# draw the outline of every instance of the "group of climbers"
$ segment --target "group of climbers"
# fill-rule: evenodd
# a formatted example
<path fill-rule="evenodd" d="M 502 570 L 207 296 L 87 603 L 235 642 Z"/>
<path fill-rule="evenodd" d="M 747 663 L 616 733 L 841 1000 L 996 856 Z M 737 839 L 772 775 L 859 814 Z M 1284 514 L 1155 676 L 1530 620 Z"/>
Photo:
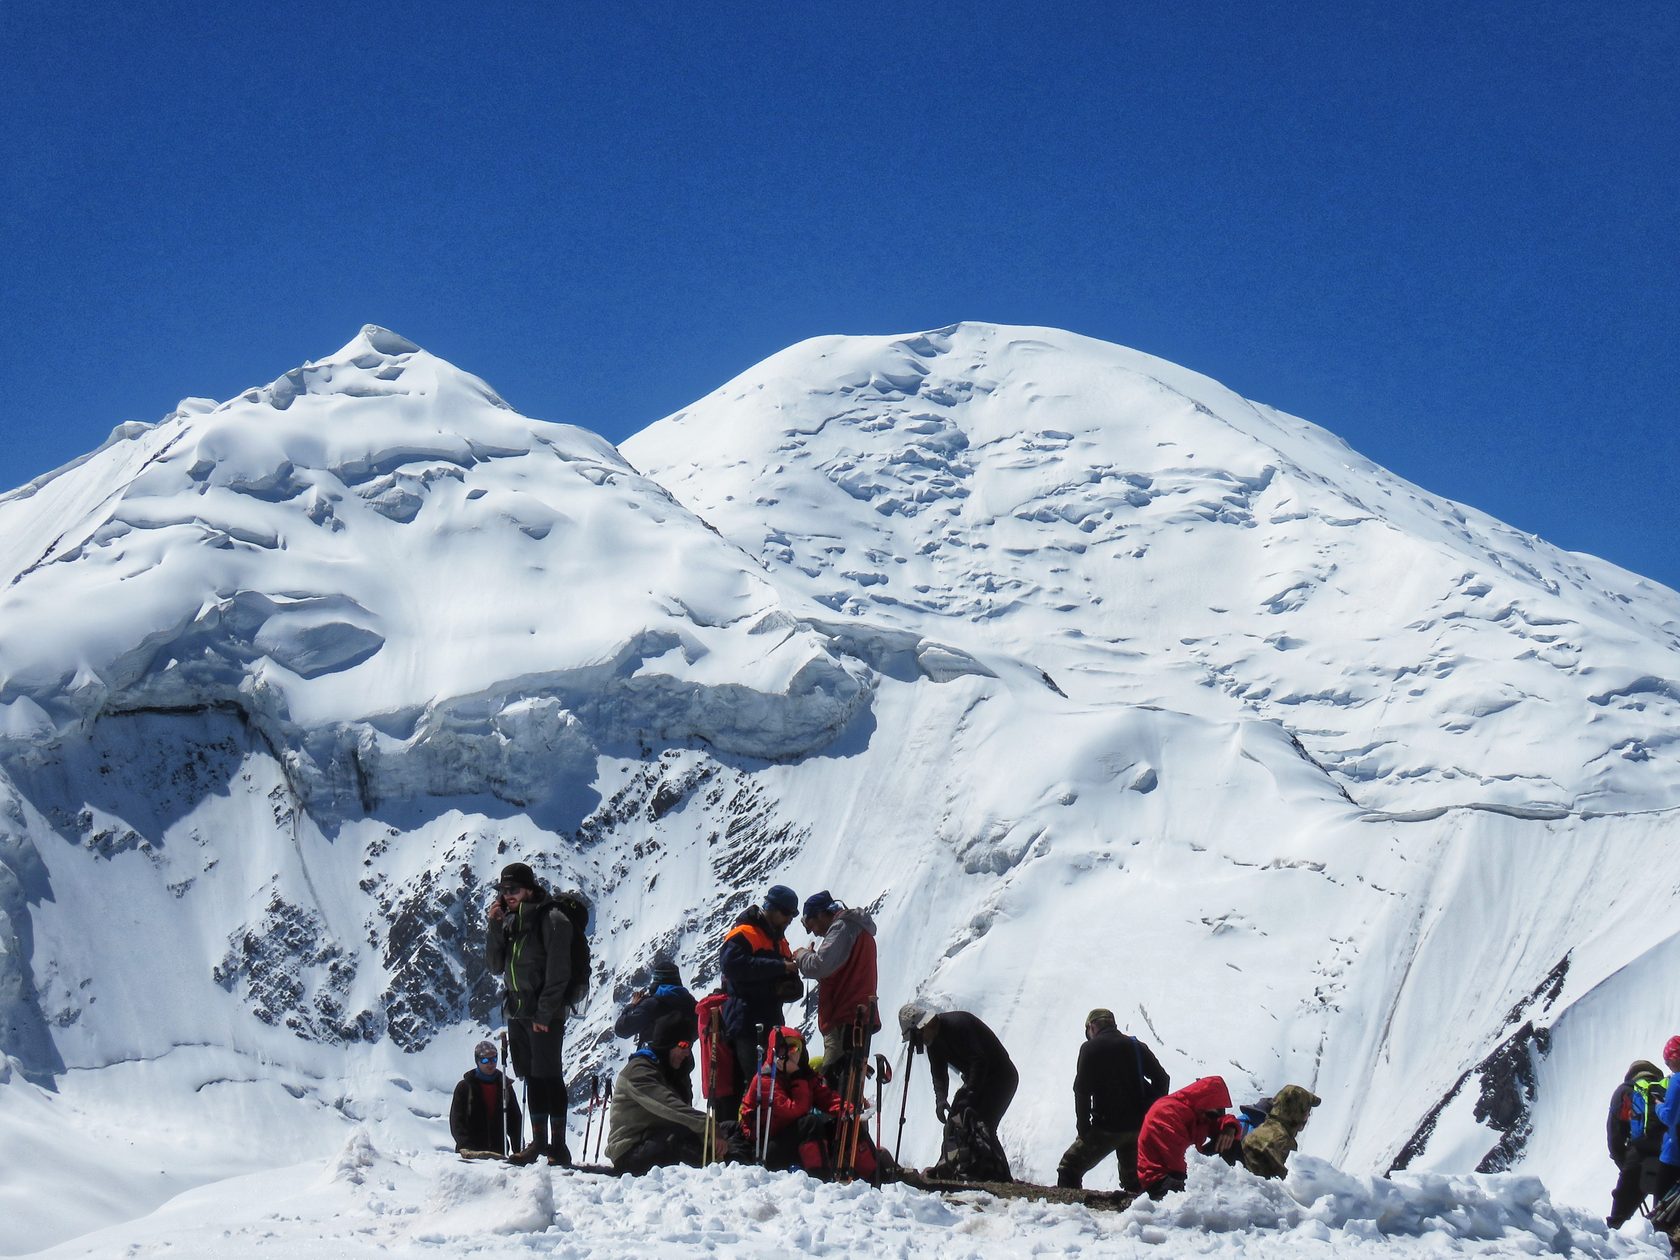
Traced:
<path fill-rule="evenodd" d="M 866 912 L 844 905 L 825 890 L 800 902 L 793 890 L 778 884 L 736 918 L 720 945 L 720 991 L 696 1001 L 670 957 L 655 956 L 646 987 L 633 992 L 613 1031 L 638 1044 L 611 1087 L 606 1153 L 616 1171 L 639 1174 L 658 1166 L 737 1159 L 812 1173 L 874 1178 L 890 1170 L 891 1158 L 875 1147 L 863 1122 L 865 1082 L 888 1065 L 869 1061 L 873 1037 L 880 1030 L 875 924 Z M 1175 1093 L 1157 1056 L 1139 1040 L 1120 1031 L 1112 1011 L 1097 1008 L 1088 1014 L 1074 1082 L 1076 1138 L 1058 1164 L 1058 1185 L 1075 1188 L 1100 1161 L 1115 1155 L 1123 1189 L 1157 1196 L 1183 1186 L 1190 1147 L 1244 1164 L 1259 1176 L 1279 1176 L 1318 1097 L 1296 1085 L 1233 1116 L 1228 1088 L 1220 1076 L 1200 1078 Z M 527 1085 L 533 1142 L 521 1150 L 522 1115 L 489 1041 L 475 1047 L 475 1065 L 456 1088 L 450 1123 L 458 1150 L 571 1163 L 564 1136 L 565 1086 L 560 1064 L 565 1014 L 587 969 L 587 947 L 575 908 L 543 891 L 527 864 L 505 867 L 489 912 L 487 960 L 504 977 L 512 1066 Z M 998 1036 L 974 1014 L 908 1004 L 899 1010 L 899 1028 L 910 1055 L 926 1054 L 944 1146 L 928 1176 L 1006 1182 L 1012 1173 L 996 1132 L 1019 1086 L 1020 1075 Z M 820 1072 L 801 1031 L 785 1023 L 784 1004 L 804 997 L 804 980 L 817 982 L 817 1026 L 823 1041 Z M 786 936 L 797 915 L 811 942 L 794 950 Z M 693 1073 L 697 1060 L 708 1108 L 695 1107 Z M 962 1084 L 951 1094 L 952 1071 Z"/>
<path fill-rule="evenodd" d="M 1662 1054 L 1667 1073 L 1648 1060 L 1636 1060 L 1612 1095 L 1607 1120 L 1608 1150 L 1619 1171 L 1606 1224 L 1618 1229 L 1637 1213 L 1647 1198 L 1658 1206 L 1651 1216 L 1657 1226 L 1680 1240 L 1680 1204 L 1663 1202 L 1680 1182 L 1680 1089 L 1675 1082 L 1680 1073 L 1680 1035 L 1668 1038 Z"/>

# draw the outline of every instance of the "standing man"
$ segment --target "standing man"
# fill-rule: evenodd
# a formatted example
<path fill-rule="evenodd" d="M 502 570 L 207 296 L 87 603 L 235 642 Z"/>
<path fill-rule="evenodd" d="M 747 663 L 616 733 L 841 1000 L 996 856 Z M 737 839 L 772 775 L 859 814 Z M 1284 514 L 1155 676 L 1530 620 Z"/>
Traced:
<path fill-rule="evenodd" d="M 877 1007 L 877 982 L 876 927 L 868 913 L 846 907 L 825 890 L 805 899 L 801 922 L 806 932 L 817 939 L 815 945 L 802 947 L 794 953 L 800 976 L 818 983 L 818 1029 L 823 1038 L 823 1074 L 834 1088 L 844 1091 L 852 1065 L 860 1065 L 853 1077 L 854 1090 L 844 1101 L 858 1105 L 863 1087 L 862 1063 L 867 1065 L 872 1034 L 881 1028 Z"/>
<path fill-rule="evenodd" d="M 901 1008 L 899 1015 L 901 1031 L 913 1050 L 926 1050 L 936 1104 L 936 1119 L 945 1124 L 953 1110 L 972 1109 L 985 1121 L 994 1135 L 1018 1088 L 1019 1078 L 1016 1068 L 996 1034 L 973 1014 L 961 1011 L 934 1013 L 912 1002 Z M 953 1101 L 949 1099 L 949 1070 L 954 1067 L 964 1080 Z"/>
<path fill-rule="evenodd" d="M 719 954 L 725 1000 L 721 1012 L 723 1032 L 731 1047 L 736 1071 L 734 1095 L 713 1099 L 720 1117 L 733 1118 L 747 1086 L 756 1073 L 762 1057 L 756 1030 L 782 1026 L 784 1001 L 797 1000 L 804 992 L 785 934 L 799 908 L 797 894 L 787 886 L 775 885 L 768 890 L 761 905 L 747 908 L 726 935 Z"/>
<path fill-rule="evenodd" d="M 509 1028 L 510 1053 L 515 1072 L 527 1082 L 527 1100 L 533 1132 L 532 1157 L 547 1156 L 550 1163 L 570 1166 L 572 1161 L 565 1139 L 566 1086 L 562 1066 L 564 1023 L 571 972 L 573 923 L 568 915 L 540 886 L 528 864 L 514 862 L 503 869 L 498 884 L 498 895 L 489 908 L 486 955 L 489 968 L 504 975 L 504 1012 Z"/>
<path fill-rule="evenodd" d="M 1137 1038 L 1119 1032 L 1113 1012 L 1100 1007 L 1087 1014 L 1074 1082 L 1077 1137 L 1058 1163 L 1058 1187 L 1081 1188 L 1084 1174 L 1111 1153 L 1116 1155 L 1121 1188 L 1136 1195 L 1141 1189 L 1137 1171 L 1137 1136 L 1150 1105 L 1170 1091 L 1170 1080 L 1154 1053 Z"/>

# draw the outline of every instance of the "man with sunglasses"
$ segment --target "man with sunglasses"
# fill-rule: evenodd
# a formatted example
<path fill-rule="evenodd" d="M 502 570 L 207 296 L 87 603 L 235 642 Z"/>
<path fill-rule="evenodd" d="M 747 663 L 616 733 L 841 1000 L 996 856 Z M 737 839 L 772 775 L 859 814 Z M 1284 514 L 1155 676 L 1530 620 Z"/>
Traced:
<path fill-rule="evenodd" d="M 818 981 L 818 1029 L 823 1038 L 823 1076 L 855 1106 L 861 1102 L 863 1066 L 868 1061 L 871 1036 L 881 1028 L 877 1010 L 877 984 L 876 925 L 866 911 L 848 908 L 825 890 L 806 898 L 800 923 L 816 943 L 799 948 L 794 955 L 801 977 Z"/>
<path fill-rule="evenodd" d="M 499 1069 L 496 1048 L 489 1040 L 478 1042 L 474 1052 L 475 1064 L 455 1087 L 450 1114 L 451 1135 L 457 1151 L 465 1155 L 498 1155 L 518 1152 L 522 1132 L 522 1115 L 507 1078 Z M 505 1116 L 505 1145 L 502 1131 Z"/>
<path fill-rule="evenodd" d="M 487 964 L 504 977 L 504 1004 L 513 1069 L 527 1084 L 533 1142 L 529 1157 L 546 1156 L 551 1164 L 570 1166 L 572 1161 L 565 1137 L 567 1098 L 562 1062 L 566 996 L 572 980 L 572 919 L 539 883 L 529 865 L 515 862 L 502 869 L 495 898 L 487 912 Z"/>

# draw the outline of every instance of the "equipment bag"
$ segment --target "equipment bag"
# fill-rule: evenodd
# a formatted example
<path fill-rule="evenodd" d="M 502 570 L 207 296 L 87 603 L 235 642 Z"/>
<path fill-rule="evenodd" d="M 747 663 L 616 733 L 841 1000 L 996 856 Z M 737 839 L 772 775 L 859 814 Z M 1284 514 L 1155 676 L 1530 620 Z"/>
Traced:
<path fill-rule="evenodd" d="M 926 1171 L 930 1178 L 982 1182 L 1010 1182 L 1014 1180 L 1007 1157 L 991 1126 L 973 1108 L 954 1100 L 947 1117 L 940 1162 Z"/>
<path fill-rule="evenodd" d="M 1670 1233 L 1680 1226 L 1680 1185 L 1676 1185 L 1667 1192 L 1650 1213 L 1649 1220 L 1654 1229 L 1662 1233 Z"/>
<path fill-rule="evenodd" d="M 699 1000 L 696 1009 L 699 1031 L 698 1059 L 701 1094 L 708 1098 L 727 1097 L 732 1094 L 737 1076 L 732 1049 L 722 1030 L 722 1008 L 727 995 L 715 992 Z"/>

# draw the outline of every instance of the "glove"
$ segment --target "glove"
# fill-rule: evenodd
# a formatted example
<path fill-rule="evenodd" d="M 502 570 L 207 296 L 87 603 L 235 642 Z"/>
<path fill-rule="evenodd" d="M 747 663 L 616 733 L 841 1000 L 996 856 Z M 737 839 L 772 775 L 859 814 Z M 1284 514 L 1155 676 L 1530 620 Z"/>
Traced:
<path fill-rule="evenodd" d="M 943 1099 L 937 1099 L 935 1108 L 936 1120 L 942 1124 L 948 1122 L 949 1110 L 947 1102 Z"/>

